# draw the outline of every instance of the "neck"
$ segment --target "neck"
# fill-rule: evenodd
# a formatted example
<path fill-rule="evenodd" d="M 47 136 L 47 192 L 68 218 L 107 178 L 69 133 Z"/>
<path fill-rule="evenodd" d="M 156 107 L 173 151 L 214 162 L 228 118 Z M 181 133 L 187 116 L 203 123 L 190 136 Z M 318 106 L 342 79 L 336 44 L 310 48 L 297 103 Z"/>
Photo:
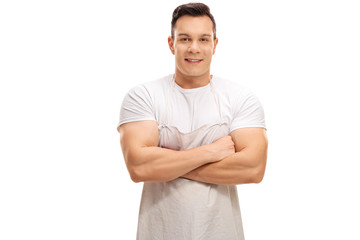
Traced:
<path fill-rule="evenodd" d="M 174 78 L 176 83 L 181 87 L 185 89 L 189 89 L 202 87 L 207 85 L 212 77 L 210 74 L 210 73 L 205 74 L 201 76 L 184 76 L 183 74 L 176 72 Z"/>

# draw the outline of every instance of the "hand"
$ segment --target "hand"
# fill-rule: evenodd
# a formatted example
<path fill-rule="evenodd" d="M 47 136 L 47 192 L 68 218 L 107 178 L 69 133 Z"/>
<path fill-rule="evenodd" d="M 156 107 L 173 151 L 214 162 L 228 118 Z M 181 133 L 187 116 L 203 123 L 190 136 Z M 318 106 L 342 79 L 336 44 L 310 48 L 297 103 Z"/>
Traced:
<path fill-rule="evenodd" d="M 216 157 L 215 157 L 217 162 L 225 158 L 230 155 L 235 153 L 235 145 L 233 141 L 232 140 L 231 136 L 225 136 L 210 144 L 208 145 L 210 150 Z"/>

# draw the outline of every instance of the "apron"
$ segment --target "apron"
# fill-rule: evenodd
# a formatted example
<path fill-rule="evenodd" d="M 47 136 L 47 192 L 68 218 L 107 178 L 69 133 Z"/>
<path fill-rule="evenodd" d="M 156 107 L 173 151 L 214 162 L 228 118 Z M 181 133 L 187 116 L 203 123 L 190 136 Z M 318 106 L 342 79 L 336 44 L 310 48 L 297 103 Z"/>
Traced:
<path fill-rule="evenodd" d="M 204 183 L 182 178 L 178 178 L 172 181 L 159 183 L 145 182 L 143 188 L 142 198 L 140 208 L 137 237 L 138 240 L 244 240 L 241 216 L 236 186 L 228 186 Z M 182 133 L 174 126 L 168 126 L 168 115 L 170 112 L 169 103 L 176 84 L 173 77 L 167 96 L 166 109 L 164 120 L 159 126 L 160 136 L 158 146 L 175 150 L 184 150 L 212 143 L 218 139 L 229 134 L 229 128 L 227 123 L 223 122 L 218 97 L 210 80 L 210 85 L 218 110 L 219 118 L 217 122 L 205 125 L 195 130 L 188 133 Z"/>

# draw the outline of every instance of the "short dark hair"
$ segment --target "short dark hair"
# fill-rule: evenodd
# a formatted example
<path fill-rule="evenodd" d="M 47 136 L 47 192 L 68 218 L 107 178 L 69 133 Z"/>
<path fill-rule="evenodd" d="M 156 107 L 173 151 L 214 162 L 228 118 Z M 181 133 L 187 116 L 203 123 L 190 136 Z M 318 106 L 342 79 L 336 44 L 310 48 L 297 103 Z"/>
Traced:
<path fill-rule="evenodd" d="M 195 16 L 204 16 L 204 15 L 208 16 L 211 20 L 213 24 L 214 39 L 216 39 L 216 25 L 215 20 L 213 16 L 210 12 L 210 10 L 208 6 L 202 3 L 187 3 L 189 4 L 184 4 L 177 7 L 174 11 L 172 16 L 171 27 L 171 37 L 174 39 L 175 24 L 179 18 L 185 15 Z"/>

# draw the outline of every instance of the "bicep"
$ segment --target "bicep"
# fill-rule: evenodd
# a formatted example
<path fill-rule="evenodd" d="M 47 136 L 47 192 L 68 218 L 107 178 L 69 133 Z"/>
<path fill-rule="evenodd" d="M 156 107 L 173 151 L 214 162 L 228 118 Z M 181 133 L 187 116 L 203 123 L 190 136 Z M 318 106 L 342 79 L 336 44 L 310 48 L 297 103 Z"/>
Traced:
<path fill-rule="evenodd" d="M 123 153 L 126 161 L 128 159 L 129 155 L 136 154 L 141 148 L 146 147 L 158 146 L 159 134 L 158 126 L 157 122 L 150 120 L 146 121 L 139 121 L 127 123 L 123 124 L 118 127 L 118 130 L 120 134 L 120 142 Z"/>
<path fill-rule="evenodd" d="M 255 163 L 253 164 L 258 164 L 266 162 L 268 141 L 266 134 L 266 129 L 258 127 L 252 127 L 254 128 L 248 127 L 250 128 L 243 128 L 237 129 L 231 132 L 231 136 L 235 144 L 235 148 L 236 152 L 243 152 Z"/>

